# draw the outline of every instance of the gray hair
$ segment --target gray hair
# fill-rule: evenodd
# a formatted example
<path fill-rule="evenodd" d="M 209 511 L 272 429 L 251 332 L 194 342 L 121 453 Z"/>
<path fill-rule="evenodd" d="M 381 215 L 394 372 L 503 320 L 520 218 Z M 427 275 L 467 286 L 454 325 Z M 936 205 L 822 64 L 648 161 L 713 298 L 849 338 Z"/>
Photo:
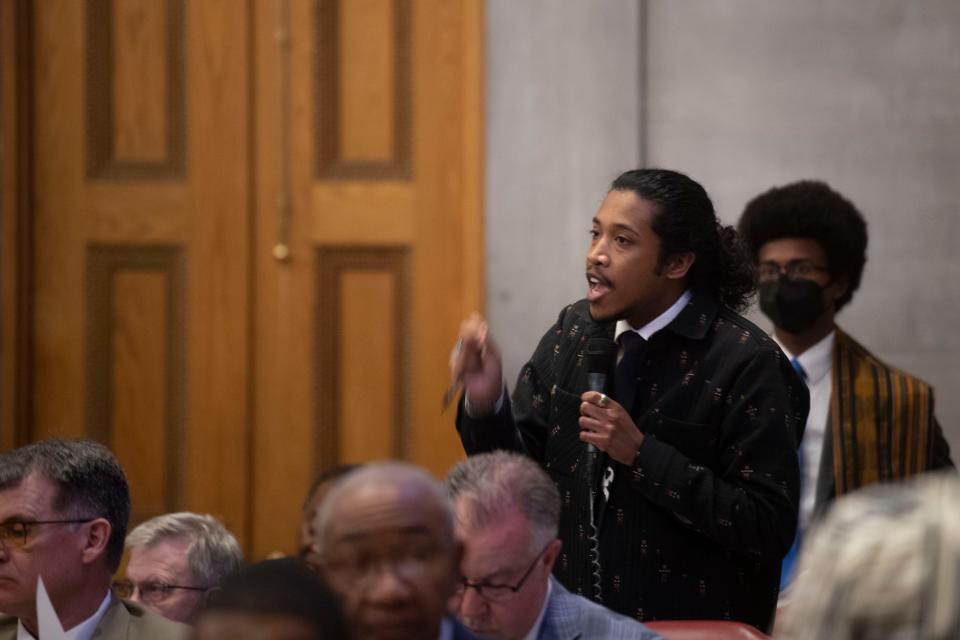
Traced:
<path fill-rule="evenodd" d="M 219 520 L 210 515 L 187 512 L 178 512 L 158 516 L 144 522 L 132 530 L 126 540 L 126 546 L 131 547 L 151 546 L 163 541 L 174 540 L 188 540 L 189 544 L 186 556 L 188 569 L 191 573 L 193 578 L 209 588 L 218 586 L 227 577 L 237 572 L 243 564 L 242 552 L 236 539 Z"/>
<path fill-rule="evenodd" d="M 130 512 L 130 492 L 124 472 L 108 448 L 91 440 L 73 440 L 51 439 L 34 443 L 0 454 L 0 491 L 17 488 L 30 474 L 37 473 L 57 486 L 53 507 L 59 512 L 68 512 L 76 518 L 104 518 L 111 524 L 111 532 L 106 549 L 105 560 L 111 572 L 116 570 L 121 561 Z"/>
<path fill-rule="evenodd" d="M 960 480 L 954 472 L 931 474 L 901 485 L 876 485 L 841 498 L 807 540 L 800 557 L 798 575 L 787 596 L 784 618 L 776 636 L 783 639 L 800 640 L 820 638 L 868 640 L 891 639 L 942 640 L 960 638 L 960 526 Z"/>
<path fill-rule="evenodd" d="M 336 483 L 321 503 L 314 519 L 314 548 L 321 553 L 329 527 L 335 518 L 335 509 L 343 500 L 359 490 L 400 487 L 406 492 L 423 494 L 427 500 L 433 502 L 443 515 L 446 541 L 453 543 L 453 509 L 441 483 L 422 468 L 403 462 L 386 461 L 369 463 L 349 472 Z"/>
<path fill-rule="evenodd" d="M 559 492 L 555 484 L 536 462 L 525 456 L 505 451 L 495 451 L 471 456 L 454 466 L 447 474 L 445 484 L 449 495 L 459 507 L 458 517 L 463 525 L 474 529 L 487 527 L 497 523 L 512 510 L 518 510 L 530 521 L 533 531 L 532 545 L 538 550 L 557 537 L 561 505 Z"/>

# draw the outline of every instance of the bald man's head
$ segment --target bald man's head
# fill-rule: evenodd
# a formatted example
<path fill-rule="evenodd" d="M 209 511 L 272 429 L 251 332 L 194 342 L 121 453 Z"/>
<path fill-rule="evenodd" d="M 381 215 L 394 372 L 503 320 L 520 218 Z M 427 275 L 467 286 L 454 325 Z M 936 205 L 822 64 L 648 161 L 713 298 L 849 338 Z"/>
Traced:
<path fill-rule="evenodd" d="M 343 478 L 330 492 L 319 509 L 314 523 L 315 543 L 321 570 L 341 596 L 351 623 L 363 638 L 396 637 L 399 630 L 409 639 L 435 639 L 439 633 L 440 620 L 446 614 L 446 603 L 455 588 L 462 549 L 454 537 L 452 508 L 440 483 L 422 469 L 407 464 L 391 462 L 369 464 Z"/>

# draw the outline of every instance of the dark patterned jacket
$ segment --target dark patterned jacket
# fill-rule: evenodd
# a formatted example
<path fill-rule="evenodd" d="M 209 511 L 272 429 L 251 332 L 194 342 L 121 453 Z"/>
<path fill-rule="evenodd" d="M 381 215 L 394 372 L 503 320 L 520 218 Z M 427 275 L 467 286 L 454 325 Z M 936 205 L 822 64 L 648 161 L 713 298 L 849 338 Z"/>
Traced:
<path fill-rule="evenodd" d="M 631 468 L 613 462 L 615 474 L 599 525 L 603 605 L 641 620 L 694 618 L 739 620 L 767 629 L 776 605 L 781 560 L 792 543 L 797 522 L 799 477 L 796 449 L 808 412 L 808 391 L 776 344 L 759 328 L 714 300 L 709 294 L 697 293 L 670 325 L 653 335 L 638 356 L 634 421 L 646 437 Z M 612 338 L 616 323 L 594 323 L 584 300 L 565 308 L 521 371 L 512 399 L 496 415 L 473 420 L 461 408 L 457 427 L 467 454 L 500 449 L 520 450 L 540 462 L 559 487 L 563 506 L 559 531 L 564 547 L 555 569 L 556 577 L 573 592 L 590 596 L 592 579 L 588 551 L 588 487 L 597 487 L 596 478 L 587 478 L 585 446 L 578 438 L 579 397 L 587 388 L 584 354 L 589 338 L 600 334 Z"/>

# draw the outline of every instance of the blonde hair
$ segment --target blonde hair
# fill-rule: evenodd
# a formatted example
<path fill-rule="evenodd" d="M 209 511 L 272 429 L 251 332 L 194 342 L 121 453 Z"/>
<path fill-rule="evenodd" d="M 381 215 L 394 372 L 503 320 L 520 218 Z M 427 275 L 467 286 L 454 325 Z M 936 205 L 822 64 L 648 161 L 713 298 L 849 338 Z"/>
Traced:
<path fill-rule="evenodd" d="M 798 575 L 785 603 L 783 623 L 777 626 L 777 638 L 795 640 L 829 638 L 837 640 L 943 640 L 960 638 L 960 480 L 953 472 L 931 474 L 900 485 L 875 485 L 839 499 L 822 523 L 810 534 L 799 559 Z"/>

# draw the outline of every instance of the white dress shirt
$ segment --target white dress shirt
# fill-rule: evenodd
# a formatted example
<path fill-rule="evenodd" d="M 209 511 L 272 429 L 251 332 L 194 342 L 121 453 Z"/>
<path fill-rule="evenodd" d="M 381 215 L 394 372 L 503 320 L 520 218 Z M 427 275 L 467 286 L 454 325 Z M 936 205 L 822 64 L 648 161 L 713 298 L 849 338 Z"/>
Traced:
<path fill-rule="evenodd" d="M 810 406 L 804 434 L 801 445 L 804 467 L 801 471 L 801 493 L 799 526 L 802 532 L 807 530 L 814 509 L 817 483 L 823 449 L 832 393 L 832 358 L 835 336 L 835 332 L 831 331 L 827 336 L 798 356 L 793 355 L 781 342 L 777 341 L 784 353 L 792 360 L 795 356 L 806 373 L 810 399 Z"/>
<path fill-rule="evenodd" d="M 103 616 L 111 601 L 111 592 L 108 590 L 98 609 L 87 619 L 70 629 L 65 631 L 65 636 L 66 640 L 91 640 L 98 624 Z M 26 629 L 21 621 L 18 621 L 17 640 L 36 640 L 36 638 Z"/>
<path fill-rule="evenodd" d="M 632 330 L 645 340 L 649 340 L 651 336 L 668 325 L 676 318 L 690 301 L 692 297 L 692 291 L 686 290 L 670 307 L 658 316 L 646 324 L 639 328 L 634 328 L 625 320 L 618 320 L 615 331 L 615 339 L 619 344 L 619 339 L 622 334 L 628 331 Z M 618 363 L 622 353 L 622 347 L 618 355 Z"/>

